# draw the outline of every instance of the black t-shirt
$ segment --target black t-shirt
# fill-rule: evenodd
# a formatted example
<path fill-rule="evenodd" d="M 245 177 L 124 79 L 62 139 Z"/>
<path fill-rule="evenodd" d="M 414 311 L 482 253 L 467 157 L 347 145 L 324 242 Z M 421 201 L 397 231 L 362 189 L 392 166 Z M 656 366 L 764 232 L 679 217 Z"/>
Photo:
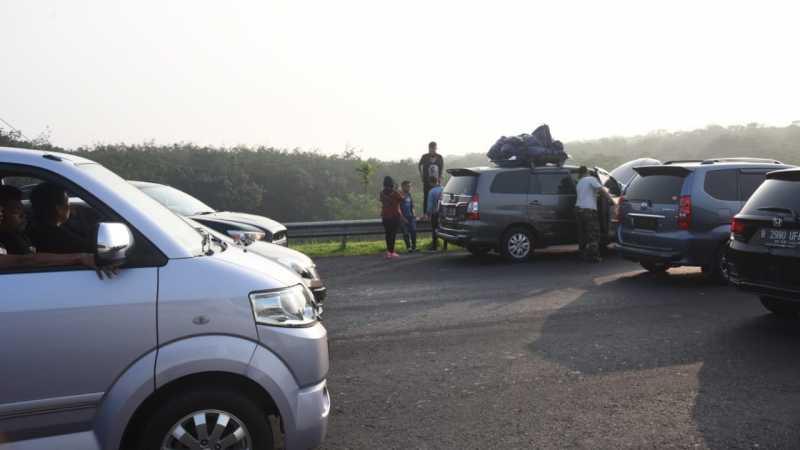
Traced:
<path fill-rule="evenodd" d="M 443 157 L 438 154 L 431 155 L 428 152 L 421 157 L 418 165 L 421 167 L 423 182 L 424 186 L 430 186 L 430 177 L 433 176 L 439 179 L 441 179 L 444 168 Z"/>
<path fill-rule="evenodd" d="M 32 223 L 28 229 L 28 234 L 38 253 L 56 253 L 60 254 L 71 253 L 94 253 L 94 245 L 89 239 L 74 233 L 63 227 L 38 223 Z"/>
<path fill-rule="evenodd" d="M 25 233 L 21 232 L 0 231 L 0 245 L 6 249 L 7 254 L 16 255 L 20 255 L 31 254 L 35 252 L 35 249 L 31 241 Z"/>

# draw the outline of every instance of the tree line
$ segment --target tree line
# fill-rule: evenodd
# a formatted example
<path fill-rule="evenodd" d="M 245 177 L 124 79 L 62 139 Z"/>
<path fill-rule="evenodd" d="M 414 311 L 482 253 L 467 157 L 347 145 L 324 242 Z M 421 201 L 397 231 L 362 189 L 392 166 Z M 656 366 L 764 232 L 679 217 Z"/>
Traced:
<path fill-rule="evenodd" d="M 364 158 L 352 150 L 332 155 L 312 151 L 279 149 L 268 147 L 245 147 L 217 148 L 184 143 L 168 145 L 142 144 L 107 144 L 71 149 L 60 148 L 41 138 L 29 141 L 16 132 L 0 130 L 0 146 L 7 146 L 71 152 L 98 162 L 127 179 L 164 183 L 185 191 L 218 209 L 262 214 L 285 222 L 344 219 L 375 218 L 378 210 L 377 195 L 383 176 L 390 175 L 398 182 L 411 179 L 420 188 L 416 160 L 383 161 L 373 158 Z M 570 163 L 604 167 L 609 170 L 626 161 L 640 157 L 653 157 L 664 160 L 743 156 L 770 158 L 800 165 L 800 122 L 786 127 L 767 127 L 754 124 L 727 127 L 715 126 L 684 132 L 657 132 L 635 137 L 616 137 L 567 143 L 565 147 L 571 158 Z M 457 156 L 445 155 L 445 168 L 489 165 L 484 153 Z M 421 194 L 414 197 L 421 212 Z"/>

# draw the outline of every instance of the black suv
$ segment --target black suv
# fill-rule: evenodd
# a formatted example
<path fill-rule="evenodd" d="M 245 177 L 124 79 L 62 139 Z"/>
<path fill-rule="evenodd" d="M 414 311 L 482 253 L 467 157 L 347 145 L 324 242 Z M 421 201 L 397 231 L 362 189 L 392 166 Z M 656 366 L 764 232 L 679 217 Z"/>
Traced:
<path fill-rule="evenodd" d="M 788 169 L 769 173 L 765 182 L 758 188 L 739 214 L 734 217 L 731 226 L 731 241 L 729 259 L 729 267 L 732 282 L 742 289 L 754 292 L 759 295 L 763 305 L 774 314 L 795 316 L 800 310 L 800 169 Z"/>
<path fill-rule="evenodd" d="M 543 166 L 534 168 L 526 167 L 487 167 L 447 170 L 451 177 L 443 191 L 440 210 L 440 225 L 437 233 L 447 242 L 467 248 L 473 254 L 480 255 L 495 250 L 513 262 L 527 259 L 535 249 L 551 245 L 577 243 L 577 230 L 574 209 L 576 197 L 577 166 Z M 606 200 L 601 199 L 598 208 L 603 235 L 610 238 L 610 206 Z M 613 195 L 619 195 L 619 185 L 605 170 L 595 168 L 594 173 Z"/>

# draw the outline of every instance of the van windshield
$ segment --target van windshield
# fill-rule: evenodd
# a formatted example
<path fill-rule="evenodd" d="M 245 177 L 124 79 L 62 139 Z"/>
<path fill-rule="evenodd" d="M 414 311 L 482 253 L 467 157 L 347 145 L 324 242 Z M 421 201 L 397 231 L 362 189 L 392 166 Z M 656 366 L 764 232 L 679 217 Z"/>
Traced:
<path fill-rule="evenodd" d="M 665 204 L 678 202 L 685 177 L 674 175 L 650 175 L 635 179 L 625 192 L 625 198 L 628 200 L 639 200 Z"/>
<path fill-rule="evenodd" d="M 202 254 L 203 238 L 194 228 L 174 213 L 114 173 L 99 164 L 83 164 L 79 166 L 94 178 L 102 183 L 130 203 L 136 205 L 143 213 L 159 223 L 160 227 L 167 233 L 193 254 Z"/>
<path fill-rule="evenodd" d="M 447 183 L 443 191 L 449 194 L 462 195 L 473 195 L 476 187 L 478 177 L 473 175 L 466 176 L 452 176 Z"/>

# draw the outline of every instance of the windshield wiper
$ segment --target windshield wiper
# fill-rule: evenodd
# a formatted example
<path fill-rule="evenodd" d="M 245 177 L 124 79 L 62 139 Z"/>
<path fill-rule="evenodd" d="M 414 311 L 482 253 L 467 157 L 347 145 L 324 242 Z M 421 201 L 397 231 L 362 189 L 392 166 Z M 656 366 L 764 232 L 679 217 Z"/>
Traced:
<path fill-rule="evenodd" d="M 228 247 L 228 243 L 216 236 L 202 228 L 197 227 L 196 229 L 201 235 L 203 237 L 201 250 L 206 256 L 210 256 L 214 254 L 214 251 L 212 247 L 212 243 L 213 243 L 219 246 L 222 252 L 226 251 Z"/>
<path fill-rule="evenodd" d="M 209 233 L 210 239 L 220 247 L 222 252 L 223 252 L 227 249 L 229 244 L 215 235 Z"/>
<path fill-rule="evenodd" d="M 202 237 L 201 250 L 206 256 L 210 256 L 215 253 L 211 247 L 211 241 L 212 237 L 211 234 L 201 228 L 194 228 Z"/>
<path fill-rule="evenodd" d="M 197 212 L 193 213 L 195 214 L 190 214 L 194 216 L 203 215 L 207 215 L 212 214 L 216 211 L 201 211 Z"/>

